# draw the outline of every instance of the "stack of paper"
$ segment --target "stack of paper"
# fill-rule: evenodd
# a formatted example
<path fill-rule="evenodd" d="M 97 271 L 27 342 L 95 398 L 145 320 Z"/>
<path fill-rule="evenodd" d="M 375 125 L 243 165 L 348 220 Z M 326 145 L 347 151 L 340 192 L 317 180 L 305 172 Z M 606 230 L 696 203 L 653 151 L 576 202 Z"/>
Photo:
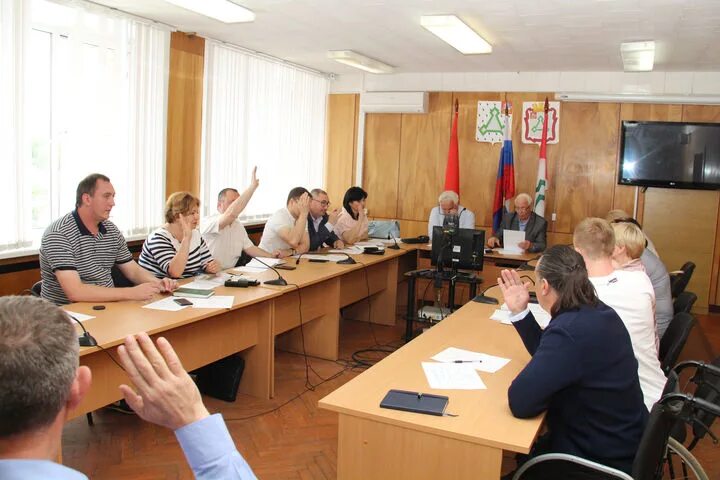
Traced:
<path fill-rule="evenodd" d="M 197 277 L 192 281 L 181 286 L 186 288 L 197 289 L 213 289 L 219 286 L 224 285 L 224 282 L 232 276 L 224 272 L 221 272 L 215 275 L 201 275 Z"/>
<path fill-rule="evenodd" d="M 501 254 L 523 254 L 523 249 L 519 247 L 519 244 L 525 240 L 525 231 L 507 230 L 503 230 L 503 243 L 504 247 L 501 251 Z"/>
<path fill-rule="evenodd" d="M 245 266 L 247 267 L 264 270 L 268 268 L 268 266 L 275 267 L 276 265 L 283 264 L 284 260 L 276 258 L 258 257 L 259 258 L 254 258 Z"/>
<path fill-rule="evenodd" d="M 487 388 L 482 380 L 478 375 L 475 369 L 470 364 L 442 363 L 422 362 L 422 367 L 426 376 L 430 388 L 437 389 L 478 390 Z"/>
<path fill-rule="evenodd" d="M 310 259 L 333 262 L 336 262 L 347 259 L 346 255 L 334 254 L 303 254 L 301 259 L 305 259 L 312 260 Z M 300 257 L 298 254 L 294 258 Z"/>
<path fill-rule="evenodd" d="M 349 246 L 343 249 L 332 249 L 328 251 L 331 253 L 343 253 L 351 255 L 356 254 L 360 254 L 364 251 L 362 247 L 354 246 Z"/>
<path fill-rule="evenodd" d="M 550 314 L 543 309 L 539 304 L 529 303 L 528 306 L 538 324 L 541 328 L 545 329 L 551 320 Z M 509 324 L 511 323 L 509 319 L 512 316 L 507 306 L 504 302 L 500 308 L 494 311 L 490 318 L 505 324 Z"/>

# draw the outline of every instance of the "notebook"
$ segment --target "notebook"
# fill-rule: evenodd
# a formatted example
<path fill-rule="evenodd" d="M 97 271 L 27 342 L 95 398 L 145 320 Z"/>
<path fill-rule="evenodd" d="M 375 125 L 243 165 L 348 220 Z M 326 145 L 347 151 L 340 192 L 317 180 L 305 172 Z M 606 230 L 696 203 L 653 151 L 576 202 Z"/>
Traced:
<path fill-rule="evenodd" d="M 196 298 L 208 298 L 215 293 L 213 289 L 206 289 L 194 288 L 180 287 L 173 291 L 173 296 L 181 297 Z"/>
<path fill-rule="evenodd" d="M 380 403 L 380 408 L 385 408 L 439 416 L 443 415 L 448 404 L 449 400 L 447 396 L 428 394 L 417 392 L 391 389 L 386 395 Z"/>

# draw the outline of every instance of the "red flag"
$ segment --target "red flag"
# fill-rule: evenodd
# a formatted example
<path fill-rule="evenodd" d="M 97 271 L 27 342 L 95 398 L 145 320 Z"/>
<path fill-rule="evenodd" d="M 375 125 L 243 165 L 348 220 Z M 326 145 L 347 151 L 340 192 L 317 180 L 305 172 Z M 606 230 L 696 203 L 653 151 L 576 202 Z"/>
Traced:
<path fill-rule="evenodd" d="M 455 102 L 455 109 L 450 141 L 445 177 L 445 183 L 444 190 L 449 191 L 453 191 L 459 195 L 460 194 L 459 181 L 459 156 L 457 131 L 458 115 L 458 99 Z"/>

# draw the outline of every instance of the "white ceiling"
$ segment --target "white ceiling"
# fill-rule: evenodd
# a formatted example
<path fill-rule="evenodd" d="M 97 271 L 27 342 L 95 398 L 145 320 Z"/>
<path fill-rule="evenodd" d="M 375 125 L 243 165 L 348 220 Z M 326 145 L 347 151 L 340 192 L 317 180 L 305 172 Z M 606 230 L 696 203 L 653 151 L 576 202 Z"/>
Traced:
<path fill-rule="evenodd" d="M 228 25 L 179 8 L 160 0 L 94 0 L 99 3 L 175 26 L 180 30 L 228 42 L 326 72 L 357 73 L 355 69 L 338 64 L 326 58 L 327 50 L 351 49 L 397 67 L 396 72 L 587 71 L 623 71 L 619 50 L 621 41 L 656 40 L 655 71 L 720 71 L 720 0 L 321 0 L 233 0 L 257 13 L 254 23 Z M 493 54 L 464 56 L 432 35 L 420 26 L 420 16 L 429 14 L 456 14 L 493 45 Z"/>

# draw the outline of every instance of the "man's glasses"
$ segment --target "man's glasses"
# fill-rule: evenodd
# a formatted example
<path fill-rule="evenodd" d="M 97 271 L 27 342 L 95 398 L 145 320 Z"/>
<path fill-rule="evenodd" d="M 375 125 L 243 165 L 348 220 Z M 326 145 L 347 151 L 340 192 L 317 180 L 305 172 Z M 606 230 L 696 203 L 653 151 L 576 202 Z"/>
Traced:
<path fill-rule="evenodd" d="M 313 198 L 312 200 L 316 202 L 317 202 L 324 207 L 326 207 L 330 206 L 331 202 L 327 201 L 320 201 L 316 199 Z"/>

